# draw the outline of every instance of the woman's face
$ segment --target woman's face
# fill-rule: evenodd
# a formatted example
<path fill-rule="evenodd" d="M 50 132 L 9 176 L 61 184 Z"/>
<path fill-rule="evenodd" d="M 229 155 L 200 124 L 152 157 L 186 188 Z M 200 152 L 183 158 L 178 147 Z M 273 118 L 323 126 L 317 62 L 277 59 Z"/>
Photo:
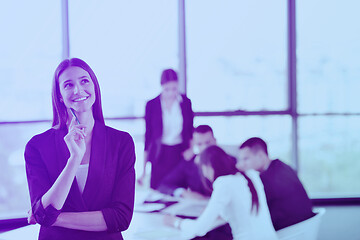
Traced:
<path fill-rule="evenodd" d="M 177 96 L 179 92 L 178 87 L 178 82 L 176 81 L 171 81 L 164 84 L 162 84 L 162 97 L 168 100 L 172 100 L 176 99 Z"/>
<path fill-rule="evenodd" d="M 59 87 L 62 100 L 67 108 L 72 108 L 78 112 L 84 112 L 91 111 L 96 98 L 95 93 L 95 89 L 94 84 L 88 72 L 79 67 L 73 66 L 64 70 L 62 74 L 59 77 Z"/>
<path fill-rule="evenodd" d="M 211 167 L 207 165 L 202 165 L 201 167 L 203 175 L 211 182 L 214 182 L 214 169 Z"/>

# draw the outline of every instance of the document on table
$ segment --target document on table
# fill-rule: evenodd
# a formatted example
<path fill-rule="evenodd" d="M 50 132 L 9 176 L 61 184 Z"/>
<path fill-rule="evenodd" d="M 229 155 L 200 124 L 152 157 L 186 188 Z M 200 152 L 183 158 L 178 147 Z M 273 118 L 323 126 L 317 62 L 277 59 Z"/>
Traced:
<path fill-rule="evenodd" d="M 168 195 L 166 195 L 156 191 L 150 191 L 147 195 L 142 198 L 140 202 L 135 203 L 134 210 L 136 212 L 149 213 L 160 212 L 164 209 L 174 204 L 178 203 L 178 199 Z"/>
<path fill-rule="evenodd" d="M 184 199 L 175 204 L 172 205 L 162 210 L 161 209 L 161 213 L 164 213 L 178 216 L 188 218 L 196 218 L 200 216 L 206 207 L 208 202 L 207 200 L 186 200 Z"/>

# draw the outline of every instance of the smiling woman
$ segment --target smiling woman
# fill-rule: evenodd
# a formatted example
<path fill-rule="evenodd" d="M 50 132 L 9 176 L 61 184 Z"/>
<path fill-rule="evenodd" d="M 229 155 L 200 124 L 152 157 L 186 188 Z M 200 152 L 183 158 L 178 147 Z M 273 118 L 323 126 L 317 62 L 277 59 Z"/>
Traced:
<path fill-rule="evenodd" d="M 54 119 L 52 128 L 32 138 L 28 143 L 25 150 L 26 169 L 31 201 L 31 209 L 28 221 L 41 224 L 39 239 L 88 239 L 95 236 L 99 239 L 122 239 L 121 231 L 127 230 L 132 217 L 134 201 L 135 176 L 134 165 L 135 161 L 134 144 L 131 137 L 128 133 L 116 130 L 105 125 L 101 107 L 101 100 L 99 84 L 93 71 L 85 62 L 76 58 L 61 61 L 55 72 L 52 95 Z M 74 123 L 77 116 L 78 120 L 80 124 Z M 71 109 L 76 117 L 72 116 Z"/>
<path fill-rule="evenodd" d="M 64 71 L 59 78 L 60 92 L 63 97 L 59 99 L 69 106 L 70 106 L 77 111 L 85 111 L 91 107 L 95 101 L 95 94 L 94 85 L 88 73 L 83 69 L 79 67 L 70 67 Z M 76 77 L 72 80 L 71 77 Z"/>

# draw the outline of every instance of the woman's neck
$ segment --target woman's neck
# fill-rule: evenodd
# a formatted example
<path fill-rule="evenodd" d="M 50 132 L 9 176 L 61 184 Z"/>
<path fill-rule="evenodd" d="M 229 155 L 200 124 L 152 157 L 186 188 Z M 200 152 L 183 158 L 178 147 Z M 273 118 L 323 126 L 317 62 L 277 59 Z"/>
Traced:
<path fill-rule="evenodd" d="M 165 108 L 169 110 L 169 108 L 170 110 L 172 106 L 176 100 L 176 98 L 169 98 L 161 97 L 162 104 Z"/>

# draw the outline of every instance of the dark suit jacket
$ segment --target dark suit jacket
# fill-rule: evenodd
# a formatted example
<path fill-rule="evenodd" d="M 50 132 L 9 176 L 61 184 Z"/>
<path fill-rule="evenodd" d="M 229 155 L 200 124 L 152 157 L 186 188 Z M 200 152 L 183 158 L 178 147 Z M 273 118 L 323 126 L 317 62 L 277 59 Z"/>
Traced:
<path fill-rule="evenodd" d="M 312 209 L 312 204 L 306 192 L 295 171 L 289 166 L 279 160 L 273 160 L 267 170 L 260 173 L 260 177 L 263 183 L 269 209 L 271 217 L 275 230 L 278 230 L 302 221 L 314 216 Z"/>
<path fill-rule="evenodd" d="M 210 189 L 206 189 L 202 181 L 202 177 L 198 167 L 194 161 L 195 156 L 194 158 L 188 161 L 183 161 L 178 164 L 177 167 L 166 176 L 157 190 L 165 194 L 172 195 L 177 188 L 182 188 L 186 189 L 189 188 L 193 191 L 197 192 L 205 196 L 211 196 L 211 184 L 209 182 L 209 187 Z"/>
<path fill-rule="evenodd" d="M 201 194 L 205 196 L 211 196 L 212 190 L 212 185 L 206 178 L 205 180 L 209 187 L 210 188 L 205 187 L 203 182 L 199 167 L 194 161 L 195 157 L 188 161 L 183 161 L 178 164 L 176 168 L 169 173 L 164 179 L 162 183 L 157 190 L 165 194 L 172 195 L 177 188 L 183 188 L 185 189 L 190 188 L 191 190 Z M 236 158 L 232 156 L 228 155 L 230 161 L 234 161 L 236 164 Z"/>
<path fill-rule="evenodd" d="M 145 137 L 145 151 L 148 151 L 148 161 L 152 162 L 156 161 L 160 153 L 163 130 L 162 111 L 161 106 L 160 95 L 155 98 L 147 102 L 146 106 L 145 117 L 146 128 Z M 183 128 L 181 133 L 183 142 L 182 143 L 182 150 L 186 150 L 189 146 L 189 142 L 192 136 L 193 128 L 193 120 L 194 116 L 191 105 L 191 101 L 185 95 L 181 95 L 182 99 L 180 103 L 183 119 Z"/>
<path fill-rule="evenodd" d="M 51 129 L 41 134 L 35 136 L 27 143 L 25 151 L 26 170 L 33 214 L 38 223 L 42 225 L 39 234 L 39 239 L 47 239 L 51 240 L 62 239 L 101 239 L 105 240 L 110 239 L 122 239 L 121 231 L 126 230 L 130 223 L 133 212 L 135 185 L 135 174 L 134 165 L 135 159 L 134 144 L 131 137 L 128 133 L 116 130 L 96 121 L 93 131 L 92 144 L 88 178 L 82 195 L 75 179 L 73 183 L 67 198 L 61 212 L 70 212 L 101 211 L 103 215 L 109 231 L 99 232 L 90 232 L 51 226 L 60 212 L 50 205 L 47 209 L 43 209 L 40 199 L 48 190 L 53 184 L 65 166 L 70 155 L 63 137 L 67 134 L 67 129 Z"/>

